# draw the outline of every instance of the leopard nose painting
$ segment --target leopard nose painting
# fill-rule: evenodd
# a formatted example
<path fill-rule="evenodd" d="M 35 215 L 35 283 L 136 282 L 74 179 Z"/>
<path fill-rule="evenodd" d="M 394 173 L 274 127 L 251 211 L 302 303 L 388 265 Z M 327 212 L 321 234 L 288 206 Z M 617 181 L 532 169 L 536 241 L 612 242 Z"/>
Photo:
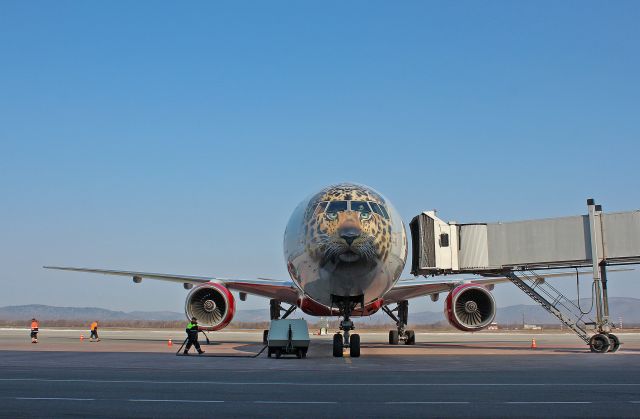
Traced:
<path fill-rule="evenodd" d="M 362 235 L 362 229 L 355 224 L 357 223 L 353 222 L 346 221 L 338 230 L 339 236 L 351 247 L 354 241 L 354 240 Z"/>
<path fill-rule="evenodd" d="M 361 231 L 357 229 L 351 228 L 347 229 L 344 229 L 339 233 L 341 238 L 343 238 L 347 243 L 350 247 L 352 245 L 354 240 L 361 235 Z"/>

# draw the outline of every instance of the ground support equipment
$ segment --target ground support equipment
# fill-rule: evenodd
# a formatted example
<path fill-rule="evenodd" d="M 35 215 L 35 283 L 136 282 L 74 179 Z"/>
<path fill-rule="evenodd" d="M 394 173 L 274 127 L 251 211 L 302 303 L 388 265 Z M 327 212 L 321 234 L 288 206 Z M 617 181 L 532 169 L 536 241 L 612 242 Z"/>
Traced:
<path fill-rule="evenodd" d="M 305 358 L 307 353 L 310 341 L 307 323 L 304 319 L 277 319 L 271 321 L 271 325 L 268 334 L 267 342 L 268 350 L 267 354 L 270 358 L 273 354 L 277 359 L 284 355 L 295 355 L 299 358 Z"/>

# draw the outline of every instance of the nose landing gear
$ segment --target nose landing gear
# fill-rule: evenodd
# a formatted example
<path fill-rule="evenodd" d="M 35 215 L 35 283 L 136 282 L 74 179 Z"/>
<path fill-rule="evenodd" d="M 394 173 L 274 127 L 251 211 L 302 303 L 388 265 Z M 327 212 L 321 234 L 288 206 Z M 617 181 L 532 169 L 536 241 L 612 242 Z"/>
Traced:
<path fill-rule="evenodd" d="M 396 308 L 391 309 L 387 306 L 382 307 L 383 311 L 396 322 L 397 328 L 398 329 L 389 331 L 389 344 L 396 345 L 401 341 L 408 345 L 415 345 L 415 332 L 412 330 L 406 330 L 405 328 L 408 323 L 408 300 L 403 300 L 398 302 Z M 397 312 L 397 317 L 393 312 Z"/>
<path fill-rule="evenodd" d="M 340 329 L 343 333 L 336 333 L 333 337 L 333 357 L 343 357 L 343 350 L 348 347 L 350 357 L 355 358 L 360 357 L 360 336 L 357 334 L 350 335 L 350 331 L 354 330 L 354 325 L 350 318 L 353 311 L 357 305 L 364 307 L 364 296 L 352 297 L 341 297 L 332 295 L 332 301 L 338 309 L 343 319 L 340 323 Z"/>
<path fill-rule="evenodd" d="M 353 330 L 353 322 L 349 320 L 346 316 L 345 319 L 340 322 L 340 329 L 343 330 L 343 334 L 337 333 L 333 335 L 333 357 L 343 357 L 343 351 L 345 348 L 349 348 L 349 353 L 350 357 L 355 358 L 360 357 L 360 338 L 359 334 L 350 334 L 350 331 Z"/>

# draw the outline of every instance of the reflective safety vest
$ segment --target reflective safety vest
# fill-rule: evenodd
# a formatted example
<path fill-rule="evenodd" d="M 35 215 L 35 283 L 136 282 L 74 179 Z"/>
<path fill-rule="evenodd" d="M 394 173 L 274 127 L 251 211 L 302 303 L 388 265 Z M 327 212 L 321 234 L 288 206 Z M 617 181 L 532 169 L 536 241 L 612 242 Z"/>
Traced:
<path fill-rule="evenodd" d="M 90 327 L 90 331 L 91 329 L 92 331 L 97 329 L 98 325 L 98 323 L 97 322 L 93 322 Z"/>
<path fill-rule="evenodd" d="M 38 330 L 39 326 L 39 323 L 37 321 L 33 321 L 31 324 L 31 329 L 32 331 L 37 330 Z"/>
<path fill-rule="evenodd" d="M 190 322 L 187 326 L 186 328 L 186 332 L 188 336 L 192 338 L 196 338 L 198 334 L 198 325 Z"/>

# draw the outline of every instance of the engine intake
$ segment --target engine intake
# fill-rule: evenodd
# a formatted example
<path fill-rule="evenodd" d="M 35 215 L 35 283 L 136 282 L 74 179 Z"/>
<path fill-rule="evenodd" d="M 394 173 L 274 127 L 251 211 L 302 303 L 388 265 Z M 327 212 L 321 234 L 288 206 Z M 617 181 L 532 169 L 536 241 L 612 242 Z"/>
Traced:
<path fill-rule="evenodd" d="M 449 293 L 445 303 L 445 315 L 451 325 L 462 331 L 479 331 L 489 326 L 494 319 L 496 314 L 496 306 L 495 301 L 492 295 L 485 287 L 475 284 L 466 284 L 457 287 Z"/>
<path fill-rule="evenodd" d="M 213 283 L 208 283 L 197 287 L 191 290 L 187 297 L 185 305 L 185 313 L 188 319 L 196 317 L 201 327 L 212 331 L 219 330 L 227 326 L 231 321 L 235 313 L 235 299 L 229 290 L 221 284 Z"/>

